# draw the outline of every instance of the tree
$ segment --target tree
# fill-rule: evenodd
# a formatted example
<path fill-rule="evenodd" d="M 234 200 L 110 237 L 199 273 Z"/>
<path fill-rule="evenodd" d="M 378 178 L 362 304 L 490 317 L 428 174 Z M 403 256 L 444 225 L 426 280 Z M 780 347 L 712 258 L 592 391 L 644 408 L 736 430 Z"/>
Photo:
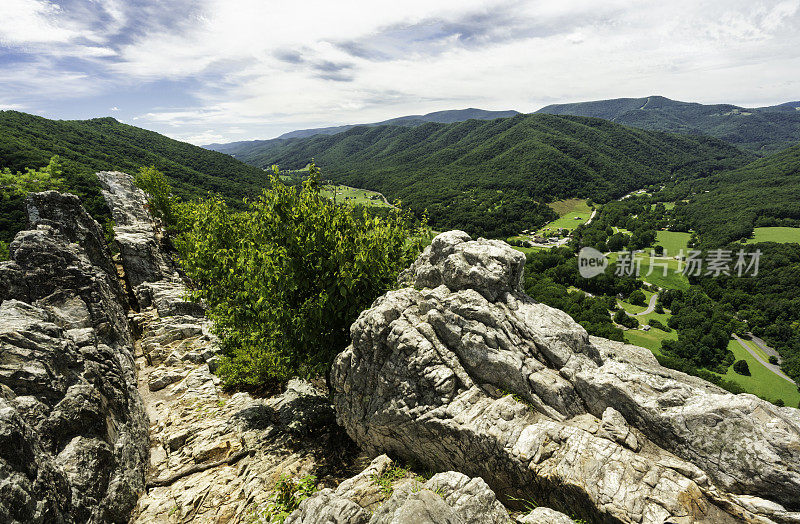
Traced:
<path fill-rule="evenodd" d="M 39 192 L 49 190 L 59 190 L 63 188 L 64 184 L 64 180 L 62 177 L 62 168 L 59 156 L 55 155 L 50 160 L 48 165 L 39 169 L 25 168 L 25 172 L 18 172 L 14 173 L 8 168 L 0 169 L 0 191 L 23 196 L 31 192 Z"/>
<path fill-rule="evenodd" d="M 629 302 L 633 305 L 644 306 L 646 302 L 646 297 L 641 290 L 637 289 L 632 292 L 629 296 Z"/>
<path fill-rule="evenodd" d="M 745 360 L 737 360 L 733 365 L 733 370 L 738 374 L 745 376 L 750 376 L 750 372 L 748 364 Z"/>
<path fill-rule="evenodd" d="M 0 261 L 4 260 L 8 260 L 10 257 L 9 248 L 8 243 L 4 242 L 5 241 L 0 241 Z"/>
<path fill-rule="evenodd" d="M 639 326 L 639 321 L 635 318 L 628 315 L 624 310 L 620 309 L 615 314 L 613 318 L 614 322 L 630 329 L 633 329 Z"/>
<path fill-rule="evenodd" d="M 398 273 L 412 262 L 429 238 L 424 222 L 418 227 L 409 213 L 394 209 L 384 217 L 373 216 L 364 208 L 357 208 L 350 202 L 338 205 L 320 193 L 317 169 L 311 164 L 308 179 L 299 187 L 287 186 L 280 179 L 276 167 L 269 187 L 242 212 L 233 212 L 219 196 L 179 206 L 178 223 L 182 231 L 176 242 L 187 274 L 195 284 L 194 298 L 206 302 L 225 351 L 218 371 L 227 386 L 261 386 L 282 382 L 295 375 L 309 376 L 329 372 L 333 358 L 349 344 L 349 328 L 359 314 L 379 296 L 395 286 Z"/>
<path fill-rule="evenodd" d="M 136 186 L 143 190 L 147 196 L 149 211 L 155 217 L 161 219 L 165 227 L 169 229 L 174 228 L 177 224 L 178 217 L 176 208 L 179 203 L 179 199 L 173 193 L 172 187 L 164 175 L 153 166 L 141 168 L 134 181 Z"/>
<path fill-rule="evenodd" d="M 777 365 L 779 364 L 778 358 L 776 356 L 772 355 L 768 358 L 770 364 Z"/>

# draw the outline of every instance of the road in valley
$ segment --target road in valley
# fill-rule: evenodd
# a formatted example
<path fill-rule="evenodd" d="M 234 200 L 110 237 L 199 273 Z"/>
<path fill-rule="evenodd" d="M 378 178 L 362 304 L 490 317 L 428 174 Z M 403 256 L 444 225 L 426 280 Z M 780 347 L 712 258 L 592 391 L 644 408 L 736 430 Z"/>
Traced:
<path fill-rule="evenodd" d="M 733 338 L 744 348 L 748 351 L 748 353 L 760 363 L 775 374 L 793 384 L 796 384 L 793 380 L 782 372 L 778 366 L 763 360 L 750 346 L 747 342 L 735 334 L 732 334 Z M 769 354 L 770 351 L 775 353 L 775 350 L 771 348 L 767 351 L 767 346 L 759 338 L 760 344 L 754 341 L 759 347 Z"/>
<path fill-rule="evenodd" d="M 658 296 L 658 293 L 654 293 L 651 297 L 647 309 L 641 312 L 636 314 L 636 316 L 639 316 L 646 315 L 653 312 L 655 308 Z"/>

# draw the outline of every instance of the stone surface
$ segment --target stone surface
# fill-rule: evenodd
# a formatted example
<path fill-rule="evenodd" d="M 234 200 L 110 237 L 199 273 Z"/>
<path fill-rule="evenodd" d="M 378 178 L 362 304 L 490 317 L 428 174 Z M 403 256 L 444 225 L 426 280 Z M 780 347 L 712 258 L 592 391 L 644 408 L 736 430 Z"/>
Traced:
<path fill-rule="evenodd" d="M 329 523 L 368 524 L 438 524 L 442 523 L 461 524 L 477 523 L 498 524 L 510 524 L 512 520 L 507 511 L 484 481 L 479 478 L 470 478 L 463 474 L 451 471 L 437 474 L 424 483 L 415 478 L 405 478 L 394 481 L 391 495 L 387 498 L 375 479 L 391 468 L 392 462 L 387 455 L 376 457 L 366 469 L 354 477 L 343 482 L 335 489 L 326 488 L 307 499 L 286 519 L 285 524 L 324 524 Z"/>
<path fill-rule="evenodd" d="M 82 208 L 77 197 L 49 191 L 28 196 L 29 229 L 18 234 L 10 246 L 11 260 L 0 263 L 0 522 L 126 522 L 139 494 L 143 488 L 148 445 L 147 424 L 143 404 L 137 391 L 132 340 L 125 312 L 125 296 L 99 226 Z"/>
<path fill-rule="evenodd" d="M 351 329 L 352 345 L 336 358 L 331 376 L 338 419 L 355 441 L 372 454 L 386 453 L 440 471 L 453 470 L 484 479 L 507 502 L 527 499 L 597 522 L 687 523 L 692 522 L 800 522 L 800 411 L 778 408 L 751 395 L 732 395 L 704 381 L 659 366 L 646 349 L 590 337 L 569 315 L 533 301 L 520 290 L 525 257 L 502 242 L 470 239 L 464 232 L 441 233 L 399 280 L 409 286 L 386 294 L 361 315 Z"/>
<path fill-rule="evenodd" d="M 219 378 L 211 373 L 219 360 L 220 346 L 202 306 L 186 300 L 186 288 L 157 225 L 148 216 L 144 194 L 133 185 L 131 177 L 123 173 L 105 172 L 98 174 L 116 222 L 115 235 L 120 249 L 125 281 L 133 291 L 135 312 L 130 315 L 137 336 L 135 343 L 140 390 L 150 420 L 150 459 L 147 475 L 149 488 L 140 495 L 130 522 L 262 522 L 273 497 L 272 488 L 282 476 L 297 477 L 313 474 L 325 482 L 336 476 L 357 449 L 337 423 L 329 398 L 306 382 L 292 380 L 281 394 L 263 400 L 244 393 L 229 394 L 223 391 Z"/>
<path fill-rule="evenodd" d="M 518 519 L 517 522 L 521 524 L 574 524 L 573 520 L 564 514 L 548 508 L 538 507 L 528 514 Z"/>

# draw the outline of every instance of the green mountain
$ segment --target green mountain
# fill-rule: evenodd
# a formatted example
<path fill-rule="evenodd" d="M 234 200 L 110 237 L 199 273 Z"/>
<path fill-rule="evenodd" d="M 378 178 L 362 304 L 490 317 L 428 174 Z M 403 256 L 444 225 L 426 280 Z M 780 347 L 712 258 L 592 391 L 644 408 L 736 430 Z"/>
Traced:
<path fill-rule="evenodd" d="M 443 123 L 452 123 L 464 121 L 471 119 L 482 120 L 489 120 L 514 116 L 521 113 L 512 110 L 506 111 L 490 111 L 473 108 L 468 109 L 439 111 L 421 115 L 412 115 L 399 117 L 375 123 L 348 125 L 298 130 L 285 133 L 276 138 L 281 139 L 310 137 L 318 134 L 331 135 L 346 131 L 359 125 L 368 126 L 394 125 L 412 127 L 418 126 L 428 122 Z M 221 144 L 211 144 L 203 146 L 208 149 L 237 156 L 242 148 L 247 149 L 254 145 L 262 145 L 272 140 L 258 140 L 256 141 L 243 141 Z"/>
<path fill-rule="evenodd" d="M 697 230 L 704 244 L 715 246 L 722 245 L 749 237 L 755 227 L 780 226 L 800 226 L 800 144 L 732 171 L 718 174 L 703 181 L 694 191 L 699 191 L 686 205 L 676 207 L 679 217 L 683 222 Z"/>
<path fill-rule="evenodd" d="M 724 140 L 747 150 L 761 155 L 779 151 L 800 141 L 800 102 L 791 102 L 775 106 L 748 109 L 728 104 L 708 105 L 676 101 L 660 96 L 652 96 L 643 98 L 626 98 L 567 104 L 550 105 L 536 112 L 559 115 L 572 115 L 602 118 L 618 123 L 643 129 L 688 134 L 704 134 Z"/>
<path fill-rule="evenodd" d="M 31 166 L 46 165 L 52 155 L 57 155 L 88 170 L 116 170 L 136 172 L 140 167 L 154 165 L 171 179 L 177 192 L 184 196 L 217 192 L 230 199 L 238 199 L 258 192 L 267 178 L 263 171 L 240 162 L 226 155 L 172 139 L 154 132 L 121 123 L 110 117 L 79 121 L 50 120 L 42 117 L 14 111 L 0 111 L 0 166 L 18 170 Z"/>
<path fill-rule="evenodd" d="M 257 194 L 268 178 L 262 170 L 242 163 L 226 155 L 168 138 L 157 133 L 121 123 L 111 117 L 80 121 L 59 121 L 14 111 L 0 111 L 0 169 L 9 168 L 13 171 L 22 171 L 27 167 L 44 167 L 53 155 L 59 155 L 63 160 L 67 189 L 79 195 L 90 213 L 102 222 L 108 216 L 94 172 L 101 170 L 117 170 L 135 173 L 140 167 L 154 165 L 170 178 L 178 194 L 184 197 L 203 195 L 210 191 L 219 193 L 234 203 L 245 196 Z M 25 216 L 22 199 L 5 196 L 0 201 L 0 240 L 8 241 L 22 227 Z"/>
<path fill-rule="evenodd" d="M 427 123 L 413 128 L 395 126 L 357 127 L 335 135 L 272 141 L 238 153 L 236 157 L 259 168 L 277 164 L 286 169 L 302 168 L 313 158 L 326 175 L 336 182 L 383 192 L 389 199 L 400 199 L 415 212 L 427 211 L 432 224 L 437 229 L 460 228 L 477 235 L 502 236 L 533 227 L 552 217 L 552 212 L 544 203 L 568 197 L 585 197 L 600 201 L 617 198 L 635 189 L 672 179 L 707 176 L 719 170 L 740 167 L 755 157 L 716 139 L 705 137 L 690 137 L 629 128 L 605 120 L 540 114 L 484 121 L 474 120 L 450 124 Z"/>

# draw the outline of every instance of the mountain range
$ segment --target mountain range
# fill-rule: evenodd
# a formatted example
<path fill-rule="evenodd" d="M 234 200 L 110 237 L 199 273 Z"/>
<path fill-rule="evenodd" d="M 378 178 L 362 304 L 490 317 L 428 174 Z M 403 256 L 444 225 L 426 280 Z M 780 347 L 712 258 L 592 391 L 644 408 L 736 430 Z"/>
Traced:
<path fill-rule="evenodd" d="M 458 110 L 448 110 L 433 112 L 422 115 L 413 115 L 403 116 L 379 122 L 297 130 L 282 134 L 276 139 L 303 138 L 320 134 L 329 135 L 340 133 L 360 125 L 371 127 L 385 125 L 391 125 L 413 127 L 429 122 L 442 123 L 453 123 L 471 119 L 482 120 L 488 120 L 515 116 L 520 113 L 512 110 L 506 111 L 490 111 L 473 108 Z M 215 151 L 236 155 L 238 149 L 244 147 L 267 144 L 272 140 L 259 140 L 257 141 L 241 141 L 222 144 L 218 143 L 202 146 Z"/>
<path fill-rule="evenodd" d="M 570 197 L 585 197 L 601 201 L 619 197 L 632 190 L 668 180 L 709 175 L 719 171 L 743 166 L 756 157 L 722 141 L 704 136 L 687 136 L 635 129 L 597 118 L 532 114 L 486 121 L 472 120 L 450 124 L 427 123 L 416 127 L 385 126 L 357 127 L 341 133 L 272 141 L 268 144 L 240 150 L 236 158 L 262 169 L 275 163 L 284 169 L 299 169 L 314 158 L 326 177 L 338 183 L 380 191 L 390 199 L 400 199 L 416 213 L 427 212 L 432 224 L 439 229 L 459 228 L 481 236 L 502 236 L 535 226 L 552 213 L 543 203 Z"/>
<path fill-rule="evenodd" d="M 707 105 L 677 101 L 660 96 L 650 96 L 642 98 L 625 98 L 566 104 L 557 104 L 544 107 L 536 112 L 559 115 L 571 115 L 602 118 L 621 124 L 644 129 L 695 135 L 702 134 L 715 137 L 757 154 L 768 154 L 796 144 L 800 141 L 800 101 L 759 108 L 745 108 L 728 104 Z"/>

